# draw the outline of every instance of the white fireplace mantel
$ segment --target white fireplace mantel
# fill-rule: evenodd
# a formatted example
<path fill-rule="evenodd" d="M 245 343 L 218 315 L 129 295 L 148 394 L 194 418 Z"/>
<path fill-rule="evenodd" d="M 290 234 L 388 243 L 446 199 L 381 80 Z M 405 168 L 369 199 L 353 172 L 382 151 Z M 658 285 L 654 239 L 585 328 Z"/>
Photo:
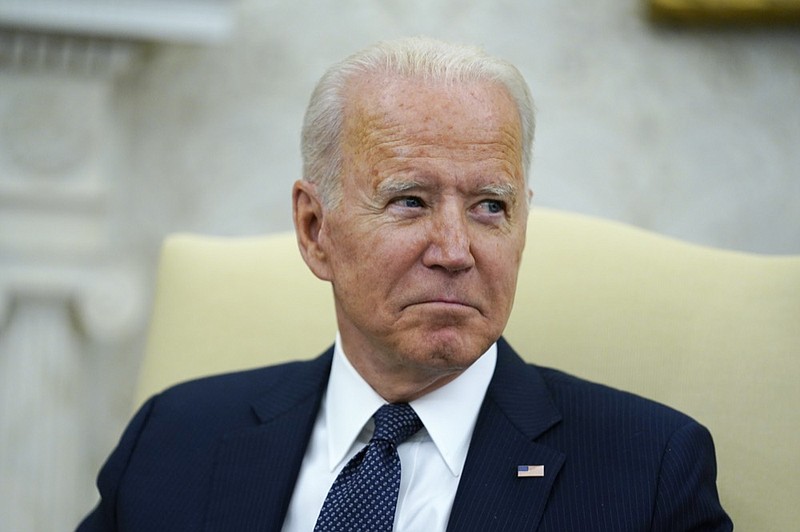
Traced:
<path fill-rule="evenodd" d="M 115 91 L 134 74 L 145 50 L 176 45 L 207 47 L 221 44 L 233 35 L 236 0 L 0 0 L 0 436 L 0 530 L 51 531 L 73 525 L 96 501 L 92 478 L 109 446 L 119 413 L 108 405 L 127 405 L 125 386 L 135 368 L 148 307 L 150 279 L 143 257 L 146 247 L 128 226 L 123 206 L 129 174 L 125 172 L 127 132 Z"/>
<path fill-rule="evenodd" d="M 223 40 L 232 33 L 234 21 L 233 0 L 0 0 L 0 26 L 17 30 L 114 38 L 128 40 L 135 40 L 192 43 L 211 43 Z"/>

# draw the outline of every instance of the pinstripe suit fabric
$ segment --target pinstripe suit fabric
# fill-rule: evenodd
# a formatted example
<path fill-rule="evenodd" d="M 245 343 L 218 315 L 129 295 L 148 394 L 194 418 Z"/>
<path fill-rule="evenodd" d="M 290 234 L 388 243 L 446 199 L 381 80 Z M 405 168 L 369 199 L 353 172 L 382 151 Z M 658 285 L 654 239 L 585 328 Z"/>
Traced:
<path fill-rule="evenodd" d="M 501 338 L 496 370 L 482 406 L 450 517 L 448 531 L 536 531 L 543 532 L 620 531 L 729 531 L 733 527 L 719 502 L 715 484 L 716 469 L 712 439 L 706 429 L 688 417 L 662 405 L 552 370 L 528 365 Z M 280 530 L 329 373 L 332 350 L 317 359 L 204 379 L 178 386 L 148 401 L 134 418 L 97 478 L 102 501 L 78 528 L 82 531 Z M 517 465 L 544 465 L 545 477 L 517 478 Z"/>

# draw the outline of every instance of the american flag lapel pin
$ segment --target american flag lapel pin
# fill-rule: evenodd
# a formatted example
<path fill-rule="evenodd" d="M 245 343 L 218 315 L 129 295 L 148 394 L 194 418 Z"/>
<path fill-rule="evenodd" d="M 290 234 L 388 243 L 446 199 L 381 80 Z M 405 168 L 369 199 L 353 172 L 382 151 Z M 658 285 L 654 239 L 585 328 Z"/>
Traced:
<path fill-rule="evenodd" d="M 517 478 L 528 477 L 544 477 L 544 465 L 518 465 L 517 474 Z"/>

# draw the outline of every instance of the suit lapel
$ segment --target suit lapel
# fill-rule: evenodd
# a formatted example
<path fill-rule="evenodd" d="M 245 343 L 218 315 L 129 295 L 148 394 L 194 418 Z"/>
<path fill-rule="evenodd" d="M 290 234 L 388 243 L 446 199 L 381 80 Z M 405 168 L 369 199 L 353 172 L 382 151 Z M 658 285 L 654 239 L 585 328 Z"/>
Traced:
<path fill-rule="evenodd" d="M 498 343 L 498 357 L 496 369 L 480 411 L 448 525 L 448 530 L 535 530 L 538 526 L 551 489 L 565 458 L 564 453 L 533 441 L 559 421 L 560 417 L 537 369 L 524 363 L 502 338 Z M 329 374 L 332 354 L 331 349 L 316 360 L 292 364 L 272 374 L 276 381 L 265 384 L 265 394 L 252 405 L 257 421 L 254 426 L 226 435 L 221 442 L 215 461 L 206 520 L 206 530 L 280 530 L 284 519 Z M 516 473 L 518 465 L 544 465 L 544 477 L 518 478 Z"/>
<path fill-rule="evenodd" d="M 562 452 L 535 442 L 536 438 L 560 421 L 561 418 L 537 369 L 524 363 L 502 338 L 498 343 L 498 357 L 496 369 L 479 414 L 465 465 L 451 513 L 448 530 L 535 530 L 538 526 L 553 484 L 566 458 Z M 518 465 L 544 465 L 544 477 L 517 478 Z"/>
<path fill-rule="evenodd" d="M 292 364 L 273 374 L 276 378 L 274 383 L 265 384 L 266 394 L 253 403 L 253 411 L 259 422 L 252 427 L 225 435 L 220 444 L 215 463 L 205 530 L 280 530 L 318 410 L 330 369 L 332 349 L 321 357 L 312 361 Z"/>

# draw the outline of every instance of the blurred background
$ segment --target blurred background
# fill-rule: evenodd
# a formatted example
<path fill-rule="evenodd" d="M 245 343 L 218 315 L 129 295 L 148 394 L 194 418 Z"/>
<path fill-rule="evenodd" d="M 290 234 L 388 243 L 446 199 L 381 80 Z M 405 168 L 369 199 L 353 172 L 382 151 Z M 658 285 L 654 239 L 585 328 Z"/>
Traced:
<path fill-rule="evenodd" d="M 96 501 L 94 476 L 128 420 L 150 306 L 159 244 L 167 232 L 188 231 L 222 235 L 246 235 L 290 230 L 290 188 L 300 175 L 299 134 L 305 104 L 316 80 L 330 64 L 377 40 L 419 34 L 476 44 L 516 64 L 530 83 L 539 112 L 533 172 L 534 204 L 610 218 L 699 244 L 772 255 L 800 252 L 800 30 L 787 22 L 798 5 L 770 21 L 727 20 L 724 2 L 695 22 L 654 23 L 647 0 L 494 0 L 482 2 L 429 0 L 0 0 L 0 531 L 53 531 L 73 528 Z"/>

